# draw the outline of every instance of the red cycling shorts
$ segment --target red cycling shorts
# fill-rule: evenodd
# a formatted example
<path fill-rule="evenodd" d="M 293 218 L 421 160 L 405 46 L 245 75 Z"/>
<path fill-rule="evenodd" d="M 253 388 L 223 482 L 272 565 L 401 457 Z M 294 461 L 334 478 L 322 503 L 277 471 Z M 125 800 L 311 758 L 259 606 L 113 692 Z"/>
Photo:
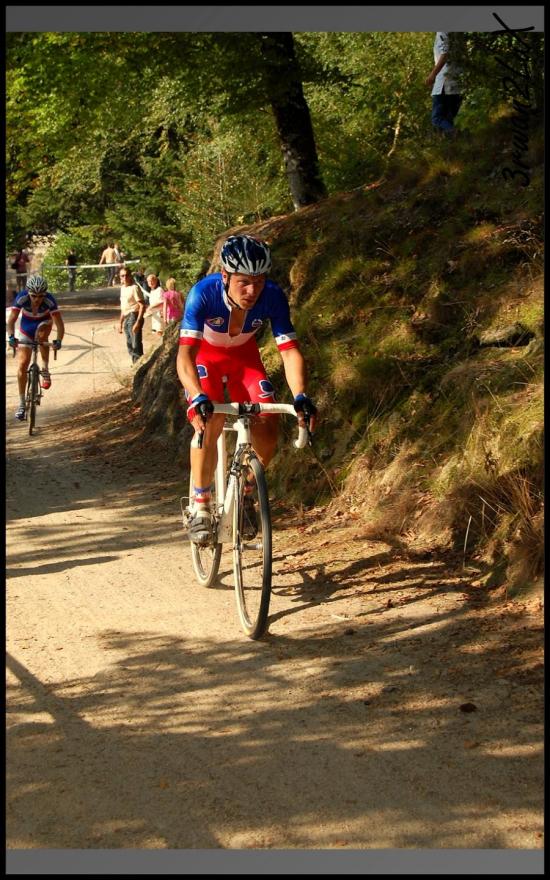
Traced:
<path fill-rule="evenodd" d="M 225 399 L 224 394 L 224 385 L 227 389 L 231 402 L 251 402 L 266 403 L 275 401 L 275 392 L 262 363 L 256 341 L 252 338 L 242 345 L 231 348 L 215 347 L 202 339 L 197 355 L 196 365 L 202 389 L 213 402 L 223 403 Z M 188 416 L 193 417 L 194 412 Z"/>

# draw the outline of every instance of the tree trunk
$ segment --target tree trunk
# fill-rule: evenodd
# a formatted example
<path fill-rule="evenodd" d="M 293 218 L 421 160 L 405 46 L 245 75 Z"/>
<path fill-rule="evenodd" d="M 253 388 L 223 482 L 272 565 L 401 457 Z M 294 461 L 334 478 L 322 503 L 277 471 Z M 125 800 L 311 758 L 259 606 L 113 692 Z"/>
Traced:
<path fill-rule="evenodd" d="M 268 94 L 274 115 L 281 144 L 285 168 L 295 209 L 314 203 L 325 197 L 327 193 L 319 171 L 318 160 L 309 109 L 303 93 L 301 76 L 295 53 L 292 32 L 259 34 L 264 65 L 264 72 Z"/>

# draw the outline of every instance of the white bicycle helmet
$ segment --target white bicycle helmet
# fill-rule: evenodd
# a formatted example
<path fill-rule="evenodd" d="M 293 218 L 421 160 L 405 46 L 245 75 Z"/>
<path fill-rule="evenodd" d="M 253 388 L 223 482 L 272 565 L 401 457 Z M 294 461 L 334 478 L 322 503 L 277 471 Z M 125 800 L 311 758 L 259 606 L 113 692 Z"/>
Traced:
<path fill-rule="evenodd" d="M 48 284 L 46 280 L 43 276 L 39 275 L 31 275 L 27 281 L 26 288 L 29 293 L 41 294 L 41 293 L 45 294 L 48 289 Z"/>
<path fill-rule="evenodd" d="M 237 272 L 249 275 L 259 275 L 267 273 L 271 266 L 271 255 L 269 247 L 263 242 L 248 235 L 243 234 L 228 237 L 221 249 L 221 262 L 224 269 L 231 273 Z"/>

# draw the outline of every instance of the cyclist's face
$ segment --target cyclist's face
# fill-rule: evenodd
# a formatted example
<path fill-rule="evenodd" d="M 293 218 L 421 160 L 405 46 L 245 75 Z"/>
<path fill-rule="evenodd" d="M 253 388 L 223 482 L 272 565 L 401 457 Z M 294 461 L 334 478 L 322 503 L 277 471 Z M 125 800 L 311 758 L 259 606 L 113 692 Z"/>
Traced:
<path fill-rule="evenodd" d="M 229 294 L 234 301 L 243 309 L 250 309 L 257 301 L 265 285 L 266 275 L 248 275 L 240 273 L 228 273 L 222 270 L 222 277 L 225 284 L 229 280 Z"/>
<path fill-rule="evenodd" d="M 43 293 L 31 293 L 30 295 L 31 299 L 35 302 L 39 302 L 40 301 L 44 298 L 45 294 Z"/>

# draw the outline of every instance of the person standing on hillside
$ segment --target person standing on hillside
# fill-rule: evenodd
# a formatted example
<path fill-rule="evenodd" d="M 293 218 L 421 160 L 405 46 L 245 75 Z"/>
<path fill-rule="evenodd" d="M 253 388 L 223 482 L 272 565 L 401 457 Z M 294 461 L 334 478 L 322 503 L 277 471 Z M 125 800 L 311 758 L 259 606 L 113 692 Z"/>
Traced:
<path fill-rule="evenodd" d="M 434 128 L 448 136 L 454 136 L 456 132 L 454 121 L 462 102 L 462 96 L 460 92 L 459 79 L 460 72 L 456 65 L 449 62 L 449 34 L 444 32 L 436 32 L 433 50 L 435 63 L 430 73 L 425 80 L 425 85 L 432 86 L 432 111 L 431 120 Z"/>
<path fill-rule="evenodd" d="M 267 244 L 248 235 L 234 235 L 227 239 L 221 249 L 221 272 L 208 275 L 193 286 L 187 297 L 180 330 L 177 372 L 185 391 L 188 405 L 187 415 L 197 434 L 204 432 L 202 448 L 194 440 L 191 445 L 191 467 L 194 489 L 189 535 L 196 544 L 208 543 L 212 530 L 211 489 L 216 463 L 218 437 L 223 428 L 224 416 L 213 412 L 213 402 L 224 403 L 224 379 L 232 402 L 274 403 L 275 392 L 262 363 L 255 336 L 268 319 L 282 360 L 286 379 L 294 399 L 294 407 L 301 425 L 309 424 L 310 430 L 314 431 L 317 408 L 307 394 L 307 369 L 290 316 L 289 305 L 283 290 L 267 276 L 271 263 L 271 254 Z M 256 416 L 252 428 L 253 446 L 264 467 L 272 460 L 277 444 L 279 417 L 275 415 Z"/>
<path fill-rule="evenodd" d="M 106 264 L 107 270 L 106 274 L 107 286 L 113 286 L 117 268 L 115 264 L 116 262 L 116 253 L 113 244 L 109 244 L 102 252 L 99 262 L 100 265 Z"/>

